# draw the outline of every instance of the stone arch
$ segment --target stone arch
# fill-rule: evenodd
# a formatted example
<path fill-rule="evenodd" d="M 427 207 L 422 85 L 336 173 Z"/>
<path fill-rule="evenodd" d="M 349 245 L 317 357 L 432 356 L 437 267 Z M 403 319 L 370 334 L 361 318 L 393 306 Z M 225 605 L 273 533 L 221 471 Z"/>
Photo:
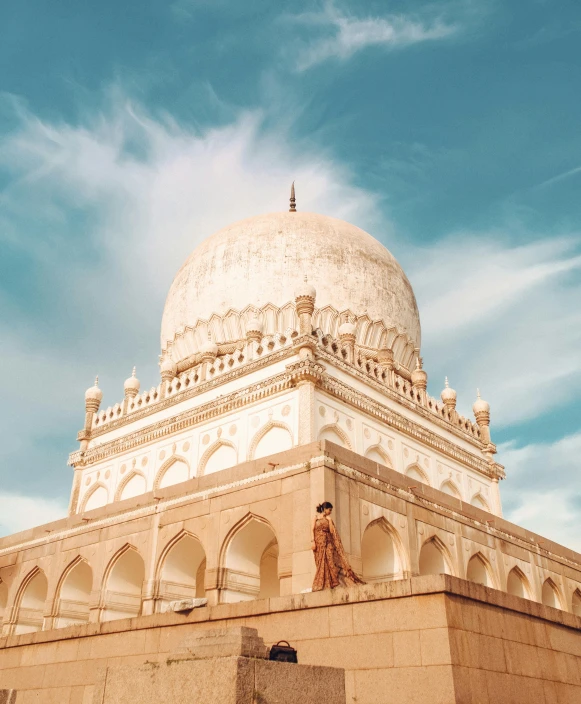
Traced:
<path fill-rule="evenodd" d="M 479 489 L 470 500 L 470 504 L 476 507 L 489 513 L 491 512 L 488 502 L 482 494 Z"/>
<path fill-rule="evenodd" d="M 182 530 L 165 547 L 158 561 L 157 574 L 158 585 L 157 592 L 158 610 L 163 610 L 163 606 L 169 602 L 175 600 L 195 598 L 203 598 L 205 594 L 205 585 L 206 554 L 201 542 L 197 537 L 188 531 Z"/>
<path fill-rule="evenodd" d="M 385 518 L 381 517 L 370 522 L 364 530 L 361 543 L 362 577 L 365 582 L 379 582 L 402 578 L 407 571 L 406 567 L 405 552 L 399 536 L 396 530 Z"/>
<path fill-rule="evenodd" d="M 65 627 L 70 625 L 87 622 L 89 618 L 89 605 L 93 579 L 93 573 L 91 567 L 85 559 L 79 556 L 68 565 L 62 575 L 57 590 L 57 597 L 55 607 L 55 628 Z"/>
<path fill-rule="evenodd" d="M 155 490 L 176 484 L 186 481 L 190 478 L 190 466 L 186 459 L 179 455 L 172 455 L 159 469 L 154 481 L 153 488 Z"/>
<path fill-rule="evenodd" d="M 255 434 L 250 444 L 248 455 L 248 459 L 258 459 L 273 454 L 290 449 L 294 446 L 293 434 L 288 425 L 280 421 L 270 420 L 261 428 Z M 280 446 L 276 447 L 276 441 L 281 442 Z M 271 442 L 265 442 L 268 438 Z"/>
<path fill-rule="evenodd" d="M 523 598 L 530 599 L 531 592 L 530 590 L 530 586 L 526 577 L 522 571 L 517 565 L 509 571 L 507 578 L 507 593 L 516 596 Z"/>
<path fill-rule="evenodd" d="M 452 558 L 448 550 L 442 541 L 438 536 L 433 536 L 424 542 L 421 548 L 419 556 L 419 567 L 420 575 L 437 574 L 454 574 Z"/>
<path fill-rule="evenodd" d="M 82 501 L 80 513 L 99 508 L 106 505 L 109 501 L 109 493 L 107 488 L 103 483 L 98 482 L 86 492 Z"/>
<path fill-rule="evenodd" d="M 35 567 L 25 578 L 22 583 L 17 594 L 16 600 L 15 619 L 12 634 L 21 634 L 35 632 L 42 630 L 44 623 L 44 612 L 48 589 L 48 581 L 45 574 L 42 569 Z"/>
<path fill-rule="evenodd" d="M 225 602 L 233 602 L 278 596 L 280 592 L 280 582 L 278 574 L 278 542 L 273 526 L 265 519 L 253 513 L 249 513 L 236 524 L 225 538 L 221 551 L 221 600 Z"/>
<path fill-rule="evenodd" d="M 468 562 L 466 570 L 466 579 L 475 583 L 494 588 L 495 586 L 495 582 L 492 569 L 490 563 L 481 552 L 477 552 L 472 556 Z"/>
<path fill-rule="evenodd" d="M 574 592 L 572 596 L 572 612 L 577 616 L 581 617 L 581 589 L 577 588 Z"/>
<path fill-rule="evenodd" d="M 405 476 L 414 480 L 419 481 L 426 484 L 430 487 L 430 481 L 426 473 L 417 463 L 413 463 L 406 468 L 405 472 Z"/>
<path fill-rule="evenodd" d="M 209 447 L 203 454 L 199 464 L 198 475 L 200 476 L 217 472 L 236 465 L 238 461 L 237 447 L 234 443 L 228 440 L 220 438 Z M 229 452 L 227 449 L 222 450 L 222 448 L 229 448 Z"/>
<path fill-rule="evenodd" d="M 456 484 L 450 479 L 445 479 L 440 486 L 440 491 L 441 491 L 462 501 L 462 496 L 460 491 Z"/>
<path fill-rule="evenodd" d="M 117 501 L 135 497 L 147 492 L 147 480 L 144 474 L 140 471 L 133 471 L 121 481 L 115 494 L 114 500 Z M 140 488 L 137 483 L 140 479 L 142 480 L 141 491 L 138 489 Z"/>
<path fill-rule="evenodd" d="M 352 446 L 348 436 L 338 424 L 339 423 L 332 423 L 324 426 L 320 429 L 318 436 L 318 440 L 328 440 L 352 450 Z"/>
<path fill-rule="evenodd" d="M 8 599 L 8 588 L 5 582 L 0 578 L 0 628 L 3 619 L 4 613 L 7 607 Z"/>
<path fill-rule="evenodd" d="M 143 584 L 145 576 L 145 565 L 143 559 L 137 549 L 129 544 L 125 544 L 112 558 L 107 568 L 103 582 L 103 588 L 101 604 L 101 621 L 107 621 L 138 616 L 141 612 L 141 601 Z"/>
<path fill-rule="evenodd" d="M 544 582 L 542 588 L 542 602 L 544 605 L 559 609 L 562 609 L 562 602 L 560 592 L 555 582 L 549 577 Z"/>
<path fill-rule="evenodd" d="M 389 468 L 393 468 L 393 464 L 389 455 L 379 443 L 369 446 L 365 452 L 365 457 L 388 467 Z"/>

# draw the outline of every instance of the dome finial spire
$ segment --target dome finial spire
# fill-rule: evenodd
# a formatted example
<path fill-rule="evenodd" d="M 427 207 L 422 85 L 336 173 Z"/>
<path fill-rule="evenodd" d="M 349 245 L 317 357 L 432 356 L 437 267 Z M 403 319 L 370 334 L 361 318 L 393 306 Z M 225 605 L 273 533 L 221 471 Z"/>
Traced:
<path fill-rule="evenodd" d="M 296 204 L 295 189 L 294 182 L 293 180 L 291 187 L 290 201 L 290 205 L 289 212 L 296 212 Z"/>

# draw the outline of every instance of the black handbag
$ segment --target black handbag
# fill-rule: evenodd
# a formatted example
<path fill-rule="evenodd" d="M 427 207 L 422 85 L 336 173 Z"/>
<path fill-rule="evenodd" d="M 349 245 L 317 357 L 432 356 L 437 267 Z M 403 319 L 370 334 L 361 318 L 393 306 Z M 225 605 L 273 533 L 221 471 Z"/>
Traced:
<path fill-rule="evenodd" d="M 297 650 L 291 647 L 288 641 L 283 640 L 272 646 L 270 650 L 269 660 L 274 661 L 293 663 L 298 663 Z"/>

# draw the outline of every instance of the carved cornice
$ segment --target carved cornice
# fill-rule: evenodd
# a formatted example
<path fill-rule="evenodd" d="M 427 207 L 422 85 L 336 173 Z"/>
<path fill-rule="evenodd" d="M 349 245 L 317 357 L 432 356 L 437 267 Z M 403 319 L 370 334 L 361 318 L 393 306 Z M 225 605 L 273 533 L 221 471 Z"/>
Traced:
<path fill-rule="evenodd" d="M 297 385 L 304 382 L 310 382 L 320 386 L 323 381 L 325 373 L 325 369 L 323 365 L 310 359 L 302 359 L 297 362 L 290 363 L 286 368 L 290 375 L 293 385 Z"/>
<path fill-rule="evenodd" d="M 472 454 L 413 421 L 327 374 L 323 377 L 322 389 L 334 397 L 364 412 L 400 432 L 458 461 L 487 476 L 492 476 L 492 467 L 488 461 Z"/>

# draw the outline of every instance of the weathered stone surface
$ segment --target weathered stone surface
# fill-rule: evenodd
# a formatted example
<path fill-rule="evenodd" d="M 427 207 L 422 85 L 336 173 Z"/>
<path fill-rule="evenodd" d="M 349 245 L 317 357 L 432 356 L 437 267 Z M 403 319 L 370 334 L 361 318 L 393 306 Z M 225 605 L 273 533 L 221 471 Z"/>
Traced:
<path fill-rule="evenodd" d="M 0 689 L 0 704 L 16 704 L 16 690 L 12 689 L 8 690 L 9 689 Z"/>
<path fill-rule="evenodd" d="M 239 656 L 264 659 L 268 657 L 268 650 L 262 638 L 258 636 L 257 629 L 246 627 L 236 627 L 234 628 L 218 628 L 201 631 L 191 634 L 186 638 L 178 649 L 178 654 L 187 656 L 196 659 L 205 659 L 209 658 Z"/>
<path fill-rule="evenodd" d="M 208 602 L 208 598 L 193 598 L 189 599 L 185 599 L 170 601 L 163 610 L 164 613 L 171 612 L 180 612 L 189 611 L 195 608 L 206 606 Z"/>

